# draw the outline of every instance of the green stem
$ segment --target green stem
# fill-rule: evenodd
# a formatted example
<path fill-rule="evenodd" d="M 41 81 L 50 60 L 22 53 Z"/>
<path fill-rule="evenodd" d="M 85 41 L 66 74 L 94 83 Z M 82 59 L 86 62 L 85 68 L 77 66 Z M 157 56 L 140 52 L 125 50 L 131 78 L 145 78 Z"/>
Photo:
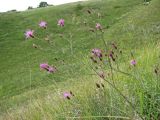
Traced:
<path fill-rule="evenodd" d="M 113 88 L 125 99 L 128 104 L 129 102 L 129 104 L 136 113 L 140 116 L 142 120 L 144 120 L 144 119 L 136 109 L 135 107 L 128 99 L 125 95 L 124 96 L 118 88 L 117 90 L 117 87 L 110 82 L 104 78 L 101 78 L 105 81 Z M 95 69 L 90 66 L 91 69 L 100 77 L 98 73 Z"/>

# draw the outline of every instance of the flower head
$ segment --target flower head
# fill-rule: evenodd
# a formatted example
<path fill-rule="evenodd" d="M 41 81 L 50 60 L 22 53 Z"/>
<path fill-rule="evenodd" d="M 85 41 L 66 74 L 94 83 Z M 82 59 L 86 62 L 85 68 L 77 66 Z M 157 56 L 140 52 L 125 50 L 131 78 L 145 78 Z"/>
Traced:
<path fill-rule="evenodd" d="M 38 46 L 37 45 L 33 43 L 32 47 L 33 45 L 33 48 L 38 48 Z"/>
<path fill-rule="evenodd" d="M 55 73 L 57 71 L 56 67 L 51 66 L 46 63 L 42 63 L 41 65 L 40 63 L 40 68 L 49 72 L 50 73 Z"/>
<path fill-rule="evenodd" d="M 137 64 L 136 60 L 132 59 L 130 62 L 131 65 L 134 66 Z"/>
<path fill-rule="evenodd" d="M 100 23 L 96 23 L 96 29 L 98 30 L 102 30 L 102 27 Z"/>
<path fill-rule="evenodd" d="M 60 19 L 59 21 L 58 19 L 58 25 L 62 27 L 64 26 L 64 19 Z"/>
<path fill-rule="evenodd" d="M 30 38 L 34 38 L 34 33 L 33 35 L 34 31 L 35 30 L 27 30 L 25 33 L 25 35 L 27 39 Z"/>
<path fill-rule="evenodd" d="M 96 48 L 92 49 L 92 55 L 98 57 L 98 58 L 102 58 L 102 51 L 99 49 Z"/>
<path fill-rule="evenodd" d="M 51 73 L 57 72 L 56 71 L 57 69 L 55 67 L 49 66 L 48 68 L 48 72 Z"/>
<path fill-rule="evenodd" d="M 64 91 L 63 96 L 65 99 L 70 99 L 72 95 L 70 92 L 65 92 Z"/>
<path fill-rule="evenodd" d="M 40 68 L 43 69 L 47 70 L 49 67 L 50 66 L 46 63 L 42 63 L 41 65 L 40 63 Z"/>
<path fill-rule="evenodd" d="M 46 28 L 47 26 L 47 22 L 43 21 L 42 20 L 39 24 L 40 27 L 42 28 Z"/>

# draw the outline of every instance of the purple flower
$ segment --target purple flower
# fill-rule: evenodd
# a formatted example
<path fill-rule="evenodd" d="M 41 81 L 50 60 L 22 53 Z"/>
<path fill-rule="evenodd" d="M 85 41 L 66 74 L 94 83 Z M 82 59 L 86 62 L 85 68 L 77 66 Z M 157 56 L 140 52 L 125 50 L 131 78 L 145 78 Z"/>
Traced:
<path fill-rule="evenodd" d="M 42 20 L 39 24 L 40 27 L 42 28 L 46 28 L 47 26 L 47 22 L 43 21 Z"/>
<path fill-rule="evenodd" d="M 25 33 L 25 35 L 27 39 L 30 38 L 34 38 L 34 34 L 33 36 L 34 30 L 27 30 Z"/>
<path fill-rule="evenodd" d="M 49 66 L 47 63 L 42 63 L 41 65 L 40 63 L 40 68 L 46 70 L 48 70 Z"/>
<path fill-rule="evenodd" d="M 93 49 L 92 50 L 92 55 L 97 57 L 102 58 L 102 51 L 99 49 L 95 48 Z"/>
<path fill-rule="evenodd" d="M 55 73 L 57 69 L 55 67 L 49 66 L 48 68 L 48 72 L 51 73 Z"/>
<path fill-rule="evenodd" d="M 96 23 L 96 29 L 98 30 L 102 30 L 101 24 L 100 23 Z"/>
<path fill-rule="evenodd" d="M 64 19 L 60 19 L 59 21 L 58 19 L 58 25 L 62 27 L 64 26 Z"/>
<path fill-rule="evenodd" d="M 132 59 L 130 62 L 131 65 L 134 66 L 137 64 L 136 60 Z"/>
<path fill-rule="evenodd" d="M 65 99 L 70 99 L 72 95 L 70 92 L 65 92 L 64 91 L 63 96 Z"/>
<path fill-rule="evenodd" d="M 42 63 L 41 65 L 40 63 L 40 68 L 49 72 L 50 73 L 55 73 L 57 71 L 56 67 L 51 66 L 46 63 Z"/>

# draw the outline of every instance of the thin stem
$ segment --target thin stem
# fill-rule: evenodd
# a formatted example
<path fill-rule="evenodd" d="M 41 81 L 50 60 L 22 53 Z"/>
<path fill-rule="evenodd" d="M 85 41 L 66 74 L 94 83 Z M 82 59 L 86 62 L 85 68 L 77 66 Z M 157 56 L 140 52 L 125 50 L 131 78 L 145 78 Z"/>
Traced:
<path fill-rule="evenodd" d="M 72 56 L 73 54 L 73 48 L 72 39 L 71 38 L 69 39 L 63 37 L 64 40 L 65 38 L 68 42 L 70 46 L 71 54 Z"/>
<path fill-rule="evenodd" d="M 82 116 L 80 117 L 66 117 L 64 118 L 73 119 L 82 119 L 83 117 L 83 119 L 96 118 L 110 118 L 121 119 L 125 119 L 130 120 L 130 118 L 129 117 L 115 116 Z"/>
<path fill-rule="evenodd" d="M 144 120 L 144 119 L 136 109 L 134 105 L 130 102 L 126 96 L 122 94 L 120 90 L 116 88 L 117 87 L 110 82 L 104 78 L 102 78 L 104 81 L 105 81 L 113 88 L 125 99 L 136 113 L 140 116 L 142 120 Z M 92 67 L 90 66 L 91 69 L 101 78 L 96 70 Z"/>
<path fill-rule="evenodd" d="M 109 66 L 111 71 L 111 75 L 114 86 L 115 85 L 114 81 L 113 70 L 111 61 L 109 57 L 108 56 Z M 104 39 L 104 33 L 102 31 L 102 40 L 104 43 L 105 48 L 105 52 L 107 52 L 107 45 Z"/>

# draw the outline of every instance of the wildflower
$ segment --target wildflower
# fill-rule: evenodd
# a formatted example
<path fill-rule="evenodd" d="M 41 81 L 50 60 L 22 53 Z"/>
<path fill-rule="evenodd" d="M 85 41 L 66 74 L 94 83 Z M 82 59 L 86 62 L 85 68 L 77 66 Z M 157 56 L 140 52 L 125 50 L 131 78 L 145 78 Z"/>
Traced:
<path fill-rule="evenodd" d="M 47 63 L 42 63 L 41 65 L 40 63 L 40 68 L 46 70 L 48 70 L 49 66 Z"/>
<path fill-rule="evenodd" d="M 100 23 L 96 23 L 96 29 L 98 30 L 102 30 L 102 27 Z"/>
<path fill-rule="evenodd" d="M 58 22 L 58 25 L 62 27 L 64 26 L 64 19 L 60 19 Z"/>
<path fill-rule="evenodd" d="M 27 30 L 25 33 L 25 35 L 27 39 L 30 38 L 34 38 L 34 34 L 33 36 L 34 31 L 32 30 Z"/>
<path fill-rule="evenodd" d="M 73 95 L 69 92 L 64 92 L 63 95 L 65 99 L 70 99 L 72 96 Z"/>
<path fill-rule="evenodd" d="M 92 55 L 98 57 L 98 58 L 102 58 L 102 51 L 100 49 L 94 48 L 96 49 L 92 49 Z"/>
<path fill-rule="evenodd" d="M 134 66 L 137 64 L 136 60 L 132 59 L 130 62 L 131 65 Z"/>
<path fill-rule="evenodd" d="M 40 27 L 46 29 L 47 26 L 47 22 L 43 21 L 42 20 L 39 24 Z"/>
<path fill-rule="evenodd" d="M 55 73 L 57 69 L 55 67 L 49 66 L 47 70 L 49 73 Z"/>
<path fill-rule="evenodd" d="M 49 72 L 50 73 L 55 73 L 57 71 L 56 67 L 51 66 L 46 63 L 42 63 L 41 65 L 40 63 L 40 68 Z"/>

